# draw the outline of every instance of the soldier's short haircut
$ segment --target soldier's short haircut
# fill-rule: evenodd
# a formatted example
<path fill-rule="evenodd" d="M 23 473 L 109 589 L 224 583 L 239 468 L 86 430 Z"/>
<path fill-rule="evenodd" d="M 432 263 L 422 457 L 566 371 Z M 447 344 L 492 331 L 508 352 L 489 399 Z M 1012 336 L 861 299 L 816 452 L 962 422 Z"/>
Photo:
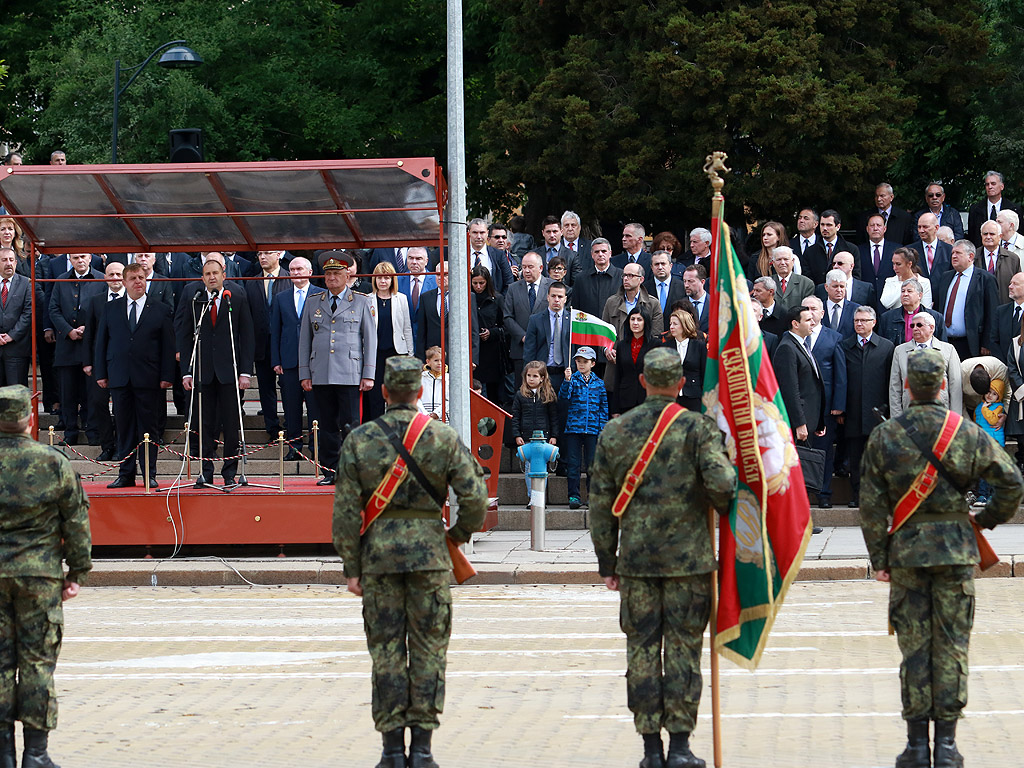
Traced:
<path fill-rule="evenodd" d="M 841 283 L 845 284 L 847 282 L 846 275 L 841 269 L 833 269 L 828 271 L 825 277 L 825 284 L 836 283 Z"/>
<path fill-rule="evenodd" d="M 1004 177 L 1002 173 L 994 170 L 988 170 L 983 177 L 983 181 L 993 176 L 997 177 L 1001 183 L 1005 183 Z"/>
<path fill-rule="evenodd" d="M 920 295 L 923 295 L 923 286 L 921 282 L 915 278 L 909 278 L 902 283 L 900 287 L 910 287 L 916 292 Z"/>
<path fill-rule="evenodd" d="M 691 264 L 684 269 L 684 274 L 687 272 L 695 272 L 699 280 L 703 281 L 707 279 L 707 273 L 703 265 L 699 264 Z"/>
<path fill-rule="evenodd" d="M 577 225 L 582 226 L 580 216 L 575 212 L 570 210 L 566 210 L 562 215 L 559 223 L 562 224 L 567 220 L 571 220 L 575 221 Z"/>
<path fill-rule="evenodd" d="M 777 285 L 774 279 L 769 276 L 762 276 L 754 280 L 754 285 L 761 285 L 774 294 L 777 290 Z"/>
<path fill-rule="evenodd" d="M 870 316 L 872 320 L 877 320 L 877 315 L 875 310 L 873 307 L 866 305 L 861 305 L 855 310 L 854 315 L 862 314 Z"/>
<path fill-rule="evenodd" d="M 828 209 L 823 211 L 821 215 L 821 219 L 827 217 L 832 218 L 837 226 L 841 225 L 841 217 L 837 210 L 832 209 Z"/>
<path fill-rule="evenodd" d="M 712 234 L 708 229 L 701 227 L 690 230 L 689 237 L 699 236 L 704 243 L 712 243 Z"/>

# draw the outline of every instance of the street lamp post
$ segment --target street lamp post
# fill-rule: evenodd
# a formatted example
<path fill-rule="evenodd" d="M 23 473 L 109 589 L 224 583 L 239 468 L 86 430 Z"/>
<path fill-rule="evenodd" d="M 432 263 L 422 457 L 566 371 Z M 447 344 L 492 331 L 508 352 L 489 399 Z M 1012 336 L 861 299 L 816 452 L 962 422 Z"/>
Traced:
<path fill-rule="evenodd" d="M 112 140 L 112 163 L 116 164 L 118 160 L 118 134 L 119 98 L 125 92 L 154 57 L 161 51 L 165 51 L 158 61 L 158 65 L 165 68 L 176 69 L 194 68 L 203 64 L 202 58 L 193 50 L 184 45 L 185 40 L 175 40 L 162 45 L 152 52 L 142 64 L 124 69 L 124 73 L 133 73 L 123 87 L 120 84 L 122 70 L 120 60 L 115 60 Z"/>

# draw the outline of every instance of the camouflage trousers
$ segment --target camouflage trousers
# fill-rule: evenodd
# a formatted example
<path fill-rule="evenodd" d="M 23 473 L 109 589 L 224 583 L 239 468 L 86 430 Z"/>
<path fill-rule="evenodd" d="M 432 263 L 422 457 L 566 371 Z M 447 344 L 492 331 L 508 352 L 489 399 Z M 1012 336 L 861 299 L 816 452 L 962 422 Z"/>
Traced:
<path fill-rule="evenodd" d="M 700 663 L 704 630 L 709 620 L 711 602 L 710 581 L 707 574 L 689 577 L 663 578 L 622 577 L 620 581 L 620 626 L 627 637 L 627 704 L 633 714 L 636 730 L 642 734 L 658 733 L 663 727 L 671 733 L 694 731 L 702 687 Z"/>
<path fill-rule="evenodd" d="M 41 730 L 54 730 L 57 724 L 57 701 L 53 675 L 61 645 L 63 630 L 63 619 L 61 598 L 62 580 L 43 577 L 0 577 L 0 724 L 10 724 L 20 719 L 25 727 Z"/>
<path fill-rule="evenodd" d="M 363 616 L 368 648 L 372 661 L 372 713 L 376 729 L 381 732 L 414 725 L 428 729 L 437 728 L 444 703 L 446 659 L 451 627 L 450 571 L 420 571 L 400 574 L 363 575 Z"/>
<path fill-rule="evenodd" d="M 973 580 L 973 565 L 940 566 L 891 569 L 889 620 L 896 632 L 902 656 L 900 675 L 904 719 L 954 720 L 959 718 L 967 702 L 968 648 L 975 610 L 975 586 Z"/>

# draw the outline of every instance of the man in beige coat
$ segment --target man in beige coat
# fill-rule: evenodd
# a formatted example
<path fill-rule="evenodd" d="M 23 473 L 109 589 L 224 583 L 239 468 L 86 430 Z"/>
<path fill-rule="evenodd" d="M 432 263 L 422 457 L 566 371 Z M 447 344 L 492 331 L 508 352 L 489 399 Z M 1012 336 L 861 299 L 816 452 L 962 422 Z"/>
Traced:
<path fill-rule="evenodd" d="M 920 349 L 935 349 L 941 353 L 946 364 L 945 375 L 946 386 L 939 394 L 939 400 L 952 411 L 962 415 L 962 391 L 961 362 L 957 353 L 952 344 L 934 339 L 935 319 L 929 314 L 922 312 L 913 317 L 912 326 L 913 341 L 898 345 L 894 350 L 889 389 L 890 418 L 896 419 L 910 404 L 910 392 L 906 385 L 907 377 L 907 362 L 910 355 Z"/>

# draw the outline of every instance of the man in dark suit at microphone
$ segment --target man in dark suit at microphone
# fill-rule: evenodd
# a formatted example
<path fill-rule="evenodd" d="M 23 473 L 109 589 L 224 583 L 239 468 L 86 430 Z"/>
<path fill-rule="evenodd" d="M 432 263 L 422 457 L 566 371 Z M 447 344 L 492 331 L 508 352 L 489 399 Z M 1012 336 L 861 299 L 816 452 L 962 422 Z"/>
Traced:
<path fill-rule="evenodd" d="M 107 302 L 103 305 L 96 337 L 93 372 L 98 387 L 110 391 L 117 428 L 117 455 L 123 457 L 117 479 L 109 484 L 109 488 L 134 487 L 136 483 L 136 465 L 141 466 L 144 456 L 141 448 L 136 450 L 146 433 L 154 438 L 159 424 L 159 415 L 166 405 L 160 399 L 171 386 L 175 371 L 175 349 L 171 308 L 154 297 L 148 296 L 146 268 L 142 263 L 133 263 L 124 268 L 124 283 L 127 296 Z M 149 472 L 152 487 L 156 488 L 157 447 L 152 445 L 149 452 Z"/>
<path fill-rule="evenodd" d="M 218 423 L 222 424 L 225 457 L 236 457 L 240 451 L 239 391 L 248 388 L 253 368 L 254 344 L 251 316 L 243 289 L 234 293 L 225 286 L 223 256 L 218 253 L 209 253 L 203 268 L 203 288 L 187 303 L 182 295 L 184 312 L 178 342 L 184 389 L 189 392 L 196 385 L 202 399 L 202 446 L 203 458 L 202 475 L 196 485 L 212 484 L 213 464 L 209 457 L 213 452 Z M 222 470 L 225 485 L 234 485 L 238 458 L 226 458 Z M 192 343 L 198 325 L 199 332 L 195 360 L 191 361 Z"/>

